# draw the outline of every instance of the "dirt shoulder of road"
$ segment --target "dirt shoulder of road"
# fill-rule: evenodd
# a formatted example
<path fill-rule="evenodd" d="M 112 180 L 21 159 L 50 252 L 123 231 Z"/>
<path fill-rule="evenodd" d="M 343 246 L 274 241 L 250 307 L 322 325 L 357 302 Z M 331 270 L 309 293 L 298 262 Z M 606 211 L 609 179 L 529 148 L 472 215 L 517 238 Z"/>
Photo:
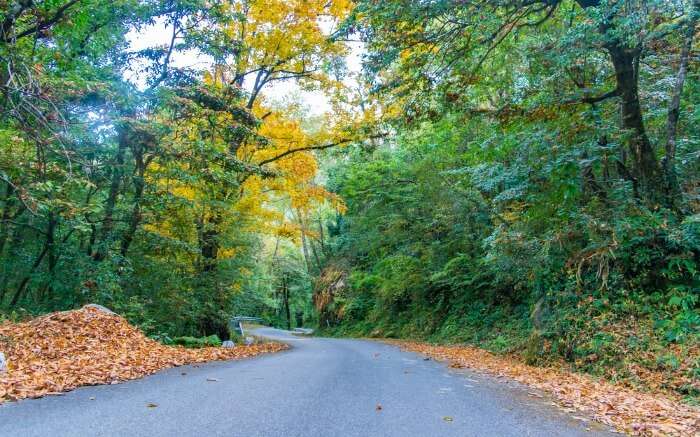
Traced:
<path fill-rule="evenodd" d="M 166 368 L 209 361 L 241 359 L 287 349 L 287 345 L 271 342 L 247 346 L 239 345 L 233 348 L 209 347 L 200 349 L 166 346 L 149 338 L 119 315 L 107 313 L 91 307 L 85 307 L 79 310 L 53 313 L 22 323 L 0 323 L 0 348 L 8 362 L 8 369 L 0 374 L 0 402 L 60 393 L 85 385 L 114 384 L 123 381 L 140 378 Z"/>
<path fill-rule="evenodd" d="M 700 408 L 690 406 L 663 393 L 644 393 L 625 387 L 596 379 L 588 375 L 572 372 L 560 367 L 537 367 L 524 364 L 514 357 L 496 355 L 482 349 L 468 346 L 440 346 L 417 342 L 388 340 L 388 342 L 409 351 L 416 352 L 435 359 L 448 362 L 450 367 L 463 368 L 501 378 L 510 378 L 551 396 L 557 406 L 571 413 L 580 412 L 593 419 L 628 434 L 637 435 L 700 436 Z"/>

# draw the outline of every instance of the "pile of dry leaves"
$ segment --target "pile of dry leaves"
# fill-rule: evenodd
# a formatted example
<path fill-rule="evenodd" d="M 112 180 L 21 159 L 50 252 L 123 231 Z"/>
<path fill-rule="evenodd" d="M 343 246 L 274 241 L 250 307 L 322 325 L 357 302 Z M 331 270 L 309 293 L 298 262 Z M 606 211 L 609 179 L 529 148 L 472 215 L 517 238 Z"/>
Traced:
<path fill-rule="evenodd" d="M 481 349 L 467 346 L 435 346 L 423 343 L 407 342 L 393 342 L 407 350 L 424 354 L 437 359 L 449 361 L 451 367 L 467 368 L 499 377 L 507 377 L 534 388 L 549 393 L 561 407 L 570 412 L 581 411 L 598 421 L 630 434 L 637 435 L 661 435 L 694 436 L 700 435 L 700 409 L 683 404 L 666 396 L 646 394 L 598 380 L 586 375 L 569 372 L 563 369 L 534 367 L 522 363 L 510 357 L 498 356 Z"/>
<path fill-rule="evenodd" d="M 169 367 L 215 360 L 239 359 L 282 350 L 287 346 L 276 342 L 231 348 L 217 348 L 189 349 L 166 346 L 150 339 L 120 316 L 106 313 L 94 308 L 86 307 L 80 310 L 48 314 L 25 323 L 0 323 L 0 351 L 4 352 L 9 362 L 8 372 L 0 373 L 0 402 L 63 392 L 84 385 L 107 384 L 141 377 Z"/>

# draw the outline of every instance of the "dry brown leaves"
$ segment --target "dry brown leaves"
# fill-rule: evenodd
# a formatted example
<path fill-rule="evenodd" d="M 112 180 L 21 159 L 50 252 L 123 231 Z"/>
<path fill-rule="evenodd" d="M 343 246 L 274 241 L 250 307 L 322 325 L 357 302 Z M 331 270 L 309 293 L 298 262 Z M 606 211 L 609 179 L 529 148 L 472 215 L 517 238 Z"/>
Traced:
<path fill-rule="evenodd" d="M 93 308 L 84 308 L 80 310 L 48 314 L 24 323 L 15 324 L 9 323 L 0 324 L 0 351 L 4 352 L 9 362 L 8 372 L 0 373 L 0 402 L 59 393 L 84 385 L 109 384 L 142 377 L 165 368 L 214 360 L 240 359 L 281 350 L 288 346 L 277 343 L 269 343 L 231 348 L 217 348 L 189 349 L 166 346 L 146 337 L 142 332 L 117 315 L 108 314 Z"/>
<path fill-rule="evenodd" d="M 581 411 L 596 420 L 629 434 L 638 435 L 700 436 L 700 409 L 683 404 L 674 399 L 661 394 L 648 394 L 595 379 L 586 375 L 570 372 L 563 369 L 535 367 L 518 362 L 515 358 L 495 355 L 481 349 L 467 346 L 435 346 L 422 343 L 398 341 L 390 341 L 404 349 L 449 362 L 452 367 L 462 367 L 500 377 L 506 377 L 550 394 L 562 408 L 570 412 Z"/>

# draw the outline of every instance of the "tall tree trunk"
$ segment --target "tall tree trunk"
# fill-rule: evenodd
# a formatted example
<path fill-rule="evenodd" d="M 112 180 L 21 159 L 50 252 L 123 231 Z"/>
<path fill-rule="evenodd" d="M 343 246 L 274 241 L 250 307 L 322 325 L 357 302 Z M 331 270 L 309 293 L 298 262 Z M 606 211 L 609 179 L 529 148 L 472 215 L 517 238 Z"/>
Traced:
<path fill-rule="evenodd" d="M 47 238 L 49 249 L 47 255 L 47 270 L 48 276 L 45 284 L 38 294 L 38 300 L 41 301 L 47 297 L 50 297 L 53 292 L 53 281 L 55 273 L 55 269 L 57 265 L 59 257 L 56 252 L 55 231 L 57 223 L 53 214 L 49 214 L 49 223 L 54 223 L 54 225 L 47 229 Z"/>
<path fill-rule="evenodd" d="M 97 228 L 95 224 L 94 223 L 90 223 L 91 233 L 90 231 L 90 236 L 88 240 L 86 252 L 85 252 L 88 256 L 92 256 L 94 254 L 93 249 L 94 245 L 96 241 L 97 233 Z"/>
<path fill-rule="evenodd" d="M 669 105 L 666 127 L 666 133 L 665 154 L 663 162 L 663 169 L 664 169 L 666 193 L 669 206 L 675 206 L 676 199 L 680 192 L 675 172 L 676 141 L 678 124 L 680 116 L 680 104 L 685 80 L 687 75 L 688 65 L 697 23 L 698 15 L 700 12 L 700 2 L 696 0 L 693 4 L 693 8 L 690 12 L 688 20 L 688 25 L 680 55 L 679 66 Z"/>
<path fill-rule="evenodd" d="M 55 216 L 50 213 L 48 219 L 46 237 L 44 244 L 41 251 L 35 260 L 30 269 L 21 281 L 12 298 L 10 304 L 10 308 L 14 308 L 22 297 L 33 274 L 41 264 L 46 255 L 54 250 L 54 235 L 56 223 Z"/>
<path fill-rule="evenodd" d="M 623 46 L 617 39 L 605 45 L 609 53 L 614 67 L 617 87 L 621 102 L 621 125 L 629 137 L 627 141 L 629 154 L 631 161 L 631 175 L 644 197 L 652 201 L 658 198 L 661 179 L 660 168 L 657 161 L 653 147 L 646 133 L 641 105 L 639 99 L 637 61 L 639 54 L 639 49 L 631 49 Z"/>
<path fill-rule="evenodd" d="M 114 213 L 116 204 L 123 178 L 125 157 L 126 151 L 128 147 L 128 131 L 126 126 L 121 126 L 119 130 L 117 151 L 115 157 L 113 171 L 108 196 L 105 205 L 105 211 L 102 225 L 99 237 L 96 242 L 96 247 L 92 257 L 96 261 L 102 261 L 106 257 L 109 241 L 112 235 L 114 224 Z"/>
<path fill-rule="evenodd" d="M 312 271 L 309 252 L 307 242 L 306 234 L 301 210 L 297 209 L 296 211 L 297 215 L 297 219 L 300 227 L 301 240 L 302 244 L 302 251 L 305 262 L 307 273 L 311 274 Z"/>
<path fill-rule="evenodd" d="M 287 330 L 291 330 L 291 318 L 289 289 L 287 274 L 285 273 L 283 276 L 283 294 L 285 313 L 286 314 Z"/>
<path fill-rule="evenodd" d="M 305 262 L 307 273 L 311 274 L 312 270 L 309 252 L 307 238 L 306 239 L 306 234 L 303 228 L 302 227 L 301 231 L 302 251 Z"/>
<path fill-rule="evenodd" d="M 279 267 L 278 264 L 278 254 L 280 245 L 281 237 L 277 234 L 275 242 L 275 246 L 269 266 L 269 273 L 271 277 L 275 274 L 276 270 L 277 272 Z"/>
<path fill-rule="evenodd" d="M 213 272 L 216 268 L 218 253 L 220 247 L 219 236 L 219 231 L 218 227 L 221 222 L 221 214 L 214 207 L 209 217 L 203 217 L 200 223 L 200 253 L 202 260 L 202 272 Z"/>
<path fill-rule="evenodd" d="M 134 187 L 134 193 L 133 204 L 128 227 L 122 238 L 121 245 L 121 256 L 126 257 L 129 249 L 142 218 L 141 207 L 145 186 L 145 173 L 149 161 L 145 161 L 143 157 L 144 148 L 140 147 L 134 151 L 134 156 L 136 167 L 136 174 L 133 181 Z"/>
<path fill-rule="evenodd" d="M 23 241 L 24 233 L 20 232 L 14 227 L 8 230 L 8 234 L 9 246 L 6 248 L 7 252 L 7 257 L 3 261 L 3 267 L 2 276 L 0 279 L 0 305 L 3 303 L 8 290 L 8 285 L 12 271 L 8 262 L 7 263 L 8 258 L 12 256 L 13 252 L 13 248 L 19 247 Z"/>
<path fill-rule="evenodd" d="M 325 237 L 323 221 L 320 215 L 319 215 L 318 219 L 319 237 L 319 241 L 321 249 L 322 254 L 327 255 L 327 251 L 325 243 Z"/>
<path fill-rule="evenodd" d="M 58 259 L 56 252 L 55 241 L 55 234 L 56 222 L 53 214 L 49 214 L 49 222 L 54 224 L 47 231 L 47 237 L 49 249 L 47 256 L 48 256 L 47 264 L 48 268 L 48 276 L 45 288 L 41 293 L 43 297 L 52 293 L 53 283 L 53 279 Z"/>
<path fill-rule="evenodd" d="M 143 177 L 137 177 L 137 180 L 134 182 L 135 186 L 135 197 L 130 218 L 128 227 L 123 236 L 122 239 L 120 252 L 122 257 L 126 257 L 129 249 L 139 225 L 140 225 L 142 216 L 141 211 L 141 201 L 144 189 Z"/>
<path fill-rule="evenodd" d="M 606 192 L 597 179 L 594 170 L 592 162 L 590 162 L 588 153 L 584 151 L 582 155 L 581 174 L 582 193 L 586 198 L 590 198 L 591 196 L 595 196 L 604 201 L 607 197 Z M 607 146 L 607 138 L 604 136 L 598 140 L 598 145 L 602 147 Z"/>
<path fill-rule="evenodd" d="M 204 215 L 200 220 L 198 226 L 201 264 L 200 266 L 202 283 L 204 287 L 209 287 L 213 289 L 211 294 L 213 311 L 209 311 L 204 314 L 201 323 L 205 335 L 211 335 L 215 334 L 222 340 L 229 340 L 228 321 L 221 317 L 226 304 L 222 297 L 222 291 L 216 275 L 218 260 L 218 254 L 220 246 L 219 236 L 220 238 L 219 226 L 222 220 L 221 212 L 214 207 L 208 216 Z"/>
<path fill-rule="evenodd" d="M 8 183 L 6 187 L 6 190 L 3 202 L 3 207 L 0 224 L 0 256 L 2 256 L 8 236 L 9 221 L 11 217 L 11 204 L 10 200 L 14 192 L 14 187 Z"/>
<path fill-rule="evenodd" d="M 91 213 L 87 212 L 83 215 L 86 222 L 90 223 L 90 233 L 86 243 L 84 238 L 81 237 L 79 247 L 79 251 L 88 255 L 86 256 L 92 256 L 92 248 L 95 241 L 96 233 L 96 227 L 94 223 L 90 220 L 90 214 Z M 95 187 L 93 190 L 93 188 L 89 189 L 84 203 L 86 208 L 89 206 L 93 195 L 98 192 L 99 188 Z"/>
<path fill-rule="evenodd" d="M 317 271 L 320 272 L 321 270 L 321 262 L 316 245 L 313 239 L 309 239 L 309 243 L 315 262 Z"/>

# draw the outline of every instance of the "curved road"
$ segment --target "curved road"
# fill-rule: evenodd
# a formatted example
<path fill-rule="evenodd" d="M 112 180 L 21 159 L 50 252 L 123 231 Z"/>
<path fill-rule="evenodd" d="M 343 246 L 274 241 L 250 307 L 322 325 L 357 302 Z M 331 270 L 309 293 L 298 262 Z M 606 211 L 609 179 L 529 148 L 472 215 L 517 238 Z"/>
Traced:
<path fill-rule="evenodd" d="M 293 347 L 289 351 L 242 361 L 220 362 L 169 369 L 146 378 L 115 385 L 85 387 L 63 395 L 0 405 L 0 436 L 149 436 L 272 436 L 297 437 L 388 436 L 571 436 L 615 435 L 595 423 L 584 422 L 559 411 L 546 398 L 532 397 L 531 391 L 515 383 L 450 369 L 444 365 L 378 342 L 339 339 L 297 338 L 283 331 L 263 327 L 256 334 L 288 342 Z"/>

